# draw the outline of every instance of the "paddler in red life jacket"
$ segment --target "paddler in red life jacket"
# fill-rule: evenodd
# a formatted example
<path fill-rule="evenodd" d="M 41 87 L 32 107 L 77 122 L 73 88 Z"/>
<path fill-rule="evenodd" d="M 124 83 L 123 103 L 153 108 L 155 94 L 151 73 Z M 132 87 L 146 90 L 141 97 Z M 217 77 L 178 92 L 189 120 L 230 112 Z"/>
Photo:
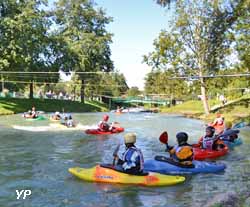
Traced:
<path fill-rule="evenodd" d="M 119 168 L 123 168 L 121 169 L 126 173 L 131 174 L 135 174 L 135 175 L 144 173 L 143 172 L 144 160 L 143 155 L 140 149 L 139 149 L 134 145 L 136 141 L 136 134 L 134 133 L 128 133 L 124 135 L 124 142 L 126 147 L 126 151 L 124 152 L 120 158 L 116 155 L 116 157 L 114 158 L 118 159 L 117 166 L 115 167 Z"/>
<path fill-rule="evenodd" d="M 193 155 L 193 150 L 191 145 L 187 143 L 188 138 L 188 134 L 184 132 L 180 132 L 176 134 L 176 138 L 177 138 L 178 145 L 174 146 L 175 147 L 167 146 L 167 151 L 169 151 L 170 155 L 173 159 L 175 161 L 181 164 L 186 165 L 192 165 Z"/>
<path fill-rule="evenodd" d="M 214 127 L 215 126 L 223 126 L 224 124 L 224 117 L 220 114 L 216 114 L 216 117 L 214 121 L 214 122 L 210 125 Z"/>
<path fill-rule="evenodd" d="M 221 133 L 224 129 L 224 118 L 221 114 L 217 114 L 215 120 L 213 121 L 214 122 L 208 125 L 211 126 L 215 128 L 217 132 L 217 133 Z"/>
<path fill-rule="evenodd" d="M 103 120 L 99 122 L 98 127 L 100 131 L 105 131 L 103 132 L 112 131 L 113 127 L 111 123 L 111 125 L 108 124 L 109 116 L 105 114 L 103 117 Z"/>

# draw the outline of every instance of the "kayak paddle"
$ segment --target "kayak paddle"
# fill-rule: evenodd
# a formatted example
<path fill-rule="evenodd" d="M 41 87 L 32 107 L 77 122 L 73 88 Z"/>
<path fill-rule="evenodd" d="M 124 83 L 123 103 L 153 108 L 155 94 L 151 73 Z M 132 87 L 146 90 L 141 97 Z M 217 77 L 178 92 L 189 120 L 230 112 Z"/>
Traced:
<path fill-rule="evenodd" d="M 115 161 L 120 147 L 120 145 L 119 143 L 113 153 L 113 158 L 114 156 L 113 161 L 113 167 L 115 165 Z"/>
<path fill-rule="evenodd" d="M 231 128 L 236 129 L 242 128 L 248 125 L 247 124 L 246 122 L 245 122 L 240 122 L 236 124 Z"/>
<path fill-rule="evenodd" d="M 159 138 L 160 142 L 165 143 L 163 144 L 168 144 L 168 135 L 167 131 L 164 131 L 160 136 Z"/>
<path fill-rule="evenodd" d="M 164 131 L 160 136 L 159 138 L 160 142 L 164 143 L 166 146 L 166 151 L 170 150 L 169 149 L 168 142 L 168 135 L 167 131 Z"/>
<path fill-rule="evenodd" d="M 234 129 L 231 129 L 227 130 L 223 133 L 218 136 L 218 138 L 221 137 L 226 137 L 234 134 L 238 134 L 240 131 L 241 130 Z"/>

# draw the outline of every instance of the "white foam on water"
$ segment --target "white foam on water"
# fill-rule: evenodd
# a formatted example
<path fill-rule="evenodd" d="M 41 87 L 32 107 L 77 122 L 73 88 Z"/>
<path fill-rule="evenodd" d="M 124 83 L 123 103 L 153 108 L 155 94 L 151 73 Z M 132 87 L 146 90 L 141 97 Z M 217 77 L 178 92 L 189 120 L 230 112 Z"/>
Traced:
<path fill-rule="evenodd" d="M 12 125 L 13 128 L 16 129 L 20 130 L 36 132 L 49 131 L 69 131 L 80 130 L 93 129 L 97 129 L 97 126 L 95 125 L 83 125 L 79 123 L 76 127 L 67 127 L 61 124 L 57 123 L 52 123 L 48 125 L 50 126 L 26 126 Z"/>
<path fill-rule="evenodd" d="M 36 127 L 32 126 L 23 126 L 13 125 L 11 126 L 15 129 L 27 131 L 38 132 L 45 131 L 47 131 L 51 128 L 48 126 L 40 126 Z"/>

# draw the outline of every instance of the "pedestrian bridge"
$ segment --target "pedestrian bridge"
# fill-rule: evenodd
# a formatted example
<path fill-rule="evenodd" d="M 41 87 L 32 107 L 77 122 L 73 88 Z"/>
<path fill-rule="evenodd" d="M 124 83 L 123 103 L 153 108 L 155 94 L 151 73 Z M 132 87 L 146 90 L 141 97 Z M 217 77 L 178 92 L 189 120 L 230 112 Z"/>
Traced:
<path fill-rule="evenodd" d="M 163 100 L 165 99 L 148 98 L 129 97 L 127 98 L 112 98 L 112 102 L 117 103 L 130 103 L 141 104 L 139 103 L 146 104 L 150 104 L 161 105 L 165 106 L 170 104 L 171 101 L 169 99 Z"/>

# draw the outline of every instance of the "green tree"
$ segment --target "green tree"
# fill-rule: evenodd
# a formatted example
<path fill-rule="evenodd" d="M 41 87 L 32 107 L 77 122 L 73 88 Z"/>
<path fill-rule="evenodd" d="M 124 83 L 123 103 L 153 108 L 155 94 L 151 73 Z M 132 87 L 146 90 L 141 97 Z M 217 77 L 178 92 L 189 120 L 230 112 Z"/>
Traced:
<path fill-rule="evenodd" d="M 113 63 L 110 58 L 111 54 L 109 45 L 111 42 L 111 34 L 106 31 L 105 27 L 111 20 L 111 18 L 105 16 L 105 12 L 101 9 L 94 9 L 94 3 L 89 0 L 59 0 L 56 4 L 56 6 L 53 12 L 55 21 L 58 26 L 56 29 L 57 35 L 63 45 L 62 55 L 60 59 L 62 64 L 60 69 L 65 71 L 86 72 L 92 72 L 99 71 L 108 72 L 113 70 Z M 81 74 L 79 77 L 82 83 L 81 90 L 81 101 L 84 102 L 84 93 L 85 79 L 88 78 L 87 75 Z"/>
<path fill-rule="evenodd" d="M 47 71 L 55 71 L 58 69 L 53 66 L 53 60 L 51 60 L 51 55 L 52 51 L 50 47 L 51 41 L 48 33 L 48 29 L 50 25 L 50 21 L 46 16 L 46 12 L 40 8 L 48 1 L 44 0 L 42 1 L 30 0 L 17 1 L 11 0 L 3 0 L 0 4 L 0 45 L 0 70 L 11 71 L 22 71 L 26 72 Z M 13 75 L 5 75 L 7 79 L 26 81 L 30 81 L 30 98 L 33 98 L 33 81 L 48 81 L 49 79 L 48 75 L 45 76 L 36 74 L 30 75 L 20 73 Z M 57 79 L 58 75 L 54 78 Z"/>
<path fill-rule="evenodd" d="M 157 71 L 152 71 L 148 73 L 145 79 L 145 90 L 146 94 L 160 94 L 165 97 L 169 99 L 181 99 L 186 98 L 186 95 L 189 89 L 188 86 L 189 88 L 187 81 L 184 80 L 180 81 L 176 79 L 171 79 L 169 78 L 176 75 L 170 70 L 165 71 L 155 70 Z"/>
<path fill-rule="evenodd" d="M 133 97 L 140 95 L 141 93 L 139 89 L 140 88 L 133 86 L 135 87 L 131 87 L 127 92 L 127 95 Z"/>
<path fill-rule="evenodd" d="M 99 76 L 96 75 L 90 78 L 86 84 L 86 94 L 91 97 L 91 96 L 96 95 L 102 95 L 115 96 L 119 96 L 124 93 L 128 90 L 128 88 L 124 75 L 117 72 L 116 73 L 112 73 L 97 75 Z"/>
<path fill-rule="evenodd" d="M 246 9 L 247 0 L 235 1 L 229 1 L 195 0 L 191 1 L 181 0 L 176 3 L 176 17 L 173 23 L 172 22 L 173 27 L 170 32 L 164 31 L 160 34 L 158 40 L 154 43 L 155 47 L 155 51 L 151 53 L 145 58 L 145 62 L 158 68 L 165 68 L 165 70 L 171 69 L 177 75 L 195 75 L 200 77 L 201 94 L 203 98 L 204 111 L 207 115 L 209 112 L 209 106 L 207 101 L 206 80 L 202 77 L 205 75 L 213 74 L 225 67 L 225 59 L 231 52 L 230 47 L 233 40 L 229 38 L 234 24 L 235 24 L 239 17 Z"/>

